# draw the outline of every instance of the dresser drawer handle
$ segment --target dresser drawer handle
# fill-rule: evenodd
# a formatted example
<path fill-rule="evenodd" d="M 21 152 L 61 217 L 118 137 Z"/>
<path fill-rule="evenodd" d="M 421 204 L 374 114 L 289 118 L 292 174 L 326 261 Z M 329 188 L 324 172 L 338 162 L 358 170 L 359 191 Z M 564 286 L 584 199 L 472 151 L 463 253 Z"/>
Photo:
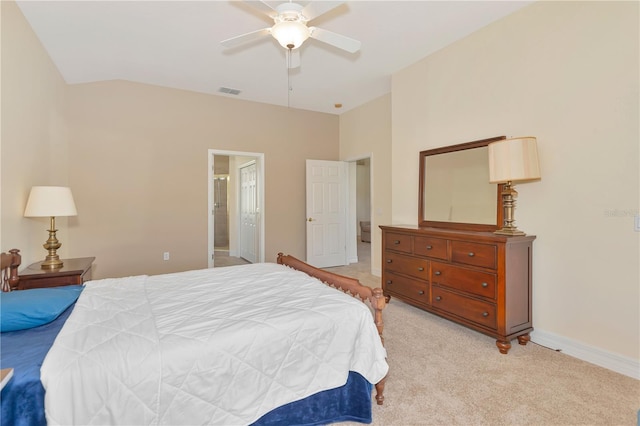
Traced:
<path fill-rule="evenodd" d="M 480 285 L 484 288 L 488 287 L 488 283 L 484 282 Z"/>
<path fill-rule="evenodd" d="M 433 273 L 437 276 L 440 276 L 441 275 L 441 271 L 436 271 Z"/>
<path fill-rule="evenodd" d="M 424 271 L 424 268 L 422 267 L 418 267 L 418 271 Z"/>
<path fill-rule="evenodd" d="M 400 240 L 394 240 L 394 244 L 398 245 L 399 243 L 400 245 Z"/>
<path fill-rule="evenodd" d="M 438 301 L 442 300 L 441 296 L 438 296 L 434 299 L 437 301 Z"/>
<path fill-rule="evenodd" d="M 426 248 L 427 250 L 431 250 L 433 247 L 431 245 L 427 245 Z"/>
<path fill-rule="evenodd" d="M 386 285 L 391 285 L 393 283 L 392 280 L 387 280 L 386 283 Z"/>
<path fill-rule="evenodd" d="M 423 292 L 422 290 L 417 293 L 420 295 L 424 295 L 424 290 Z"/>
<path fill-rule="evenodd" d="M 392 259 L 386 259 L 387 264 L 388 263 L 392 263 Z"/>
<path fill-rule="evenodd" d="M 483 312 L 482 315 L 484 317 L 488 317 L 489 315 L 489 313 L 487 312 Z"/>
<path fill-rule="evenodd" d="M 468 255 L 470 257 L 474 257 L 475 255 L 475 253 L 473 252 L 469 252 Z"/>

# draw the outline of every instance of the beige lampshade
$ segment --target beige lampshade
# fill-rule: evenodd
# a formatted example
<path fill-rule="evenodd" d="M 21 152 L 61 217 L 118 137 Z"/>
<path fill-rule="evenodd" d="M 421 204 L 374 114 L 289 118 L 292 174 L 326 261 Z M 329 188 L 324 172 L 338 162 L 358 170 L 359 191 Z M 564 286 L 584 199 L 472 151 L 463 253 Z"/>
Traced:
<path fill-rule="evenodd" d="M 77 216 L 77 211 L 70 188 L 66 187 L 50 186 L 35 186 L 31 189 L 24 214 L 25 217 L 50 217 Z"/>
<path fill-rule="evenodd" d="M 540 179 L 540 174 L 536 137 L 519 137 L 521 138 L 506 139 L 488 144 L 489 166 L 489 177 L 490 183 L 500 183 Z"/>

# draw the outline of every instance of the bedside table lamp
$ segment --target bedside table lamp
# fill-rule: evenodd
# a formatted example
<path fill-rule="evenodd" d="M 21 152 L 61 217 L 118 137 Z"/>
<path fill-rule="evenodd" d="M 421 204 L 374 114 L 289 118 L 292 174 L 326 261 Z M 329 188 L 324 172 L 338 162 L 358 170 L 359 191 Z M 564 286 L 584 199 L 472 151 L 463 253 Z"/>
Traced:
<path fill-rule="evenodd" d="M 55 216 L 76 216 L 77 212 L 71 191 L 69 187 L 45 186 L 34 186 L 31 190 L 24 213 L 24 217 L 50 217 L 50 222 L 49 237 L 43 246 L 49 252 L 41 266 L 43 269 L 56 269 L 62 267 L 63 263 L 59 258 L 56 251 L 61 247 L 61 243 L 56 239 Z"/>
<path fill-rule="evenodd" d="M 504 213 L 504 221 L 502 229 L 495 231 L 495 234 L 506 235 L 527 235 L 516 228 L 514 221 L 515 200 L 518 194 L 512 186 L 512 182 L 536 180 L 540 179 L 540 173 L 536 141 L 536 137 L 521 137 L 493 142 L 488 145 L 490 183 L 504 183 L 502 194 Z"/>

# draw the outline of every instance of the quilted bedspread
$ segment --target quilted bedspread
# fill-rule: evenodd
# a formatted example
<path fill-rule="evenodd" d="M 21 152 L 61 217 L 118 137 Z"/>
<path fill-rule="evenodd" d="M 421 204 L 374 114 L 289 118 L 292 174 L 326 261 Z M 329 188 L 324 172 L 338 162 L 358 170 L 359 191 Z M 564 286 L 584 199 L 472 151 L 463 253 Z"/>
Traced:
<path fill-rule="evenodd" d="M 88 282 L 73 311 L 48 354 L 41 369 L 42 382 L 45 389 L 45 407 L 48 424 L 213 424 L 234 425 L 251 423 L 278 406 L 302 399 L 318 392 L 344 385 L 350 370 L 359 373 L 372 383 L 377 383 L 388 372 L 385 353 L 368 307 L 358 300 L 325 285 L 303 273 L 277 264 L 264 263 L 153 276 L 139 276 Z"/>

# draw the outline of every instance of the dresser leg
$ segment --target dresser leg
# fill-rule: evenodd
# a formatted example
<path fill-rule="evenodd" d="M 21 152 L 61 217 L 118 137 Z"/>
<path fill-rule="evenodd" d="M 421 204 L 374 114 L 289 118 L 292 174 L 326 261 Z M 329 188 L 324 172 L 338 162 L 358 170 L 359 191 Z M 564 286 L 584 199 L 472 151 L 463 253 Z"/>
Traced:
<path fill-rule="evenodd" d="M 506 341 L 504 341 L 496 340 L 496 345 L 501 353 L 504 354 L 508 354 L 509 349 L 510 351 L 511 346 L 510 342 Z"/>
<path fill-rule="evenodd" d="M 520 345 L 526 345 L 530 340 L 530 334 L 528 333 L 523 335 L 517 336 L 518 341 Z"/>
<path fill-rule="evenodd" d="M 383 296 L 385 297 L 385 302 L 388 304 L 390 301 L 391 297 L 392 296 L 388 295 Z"/>

